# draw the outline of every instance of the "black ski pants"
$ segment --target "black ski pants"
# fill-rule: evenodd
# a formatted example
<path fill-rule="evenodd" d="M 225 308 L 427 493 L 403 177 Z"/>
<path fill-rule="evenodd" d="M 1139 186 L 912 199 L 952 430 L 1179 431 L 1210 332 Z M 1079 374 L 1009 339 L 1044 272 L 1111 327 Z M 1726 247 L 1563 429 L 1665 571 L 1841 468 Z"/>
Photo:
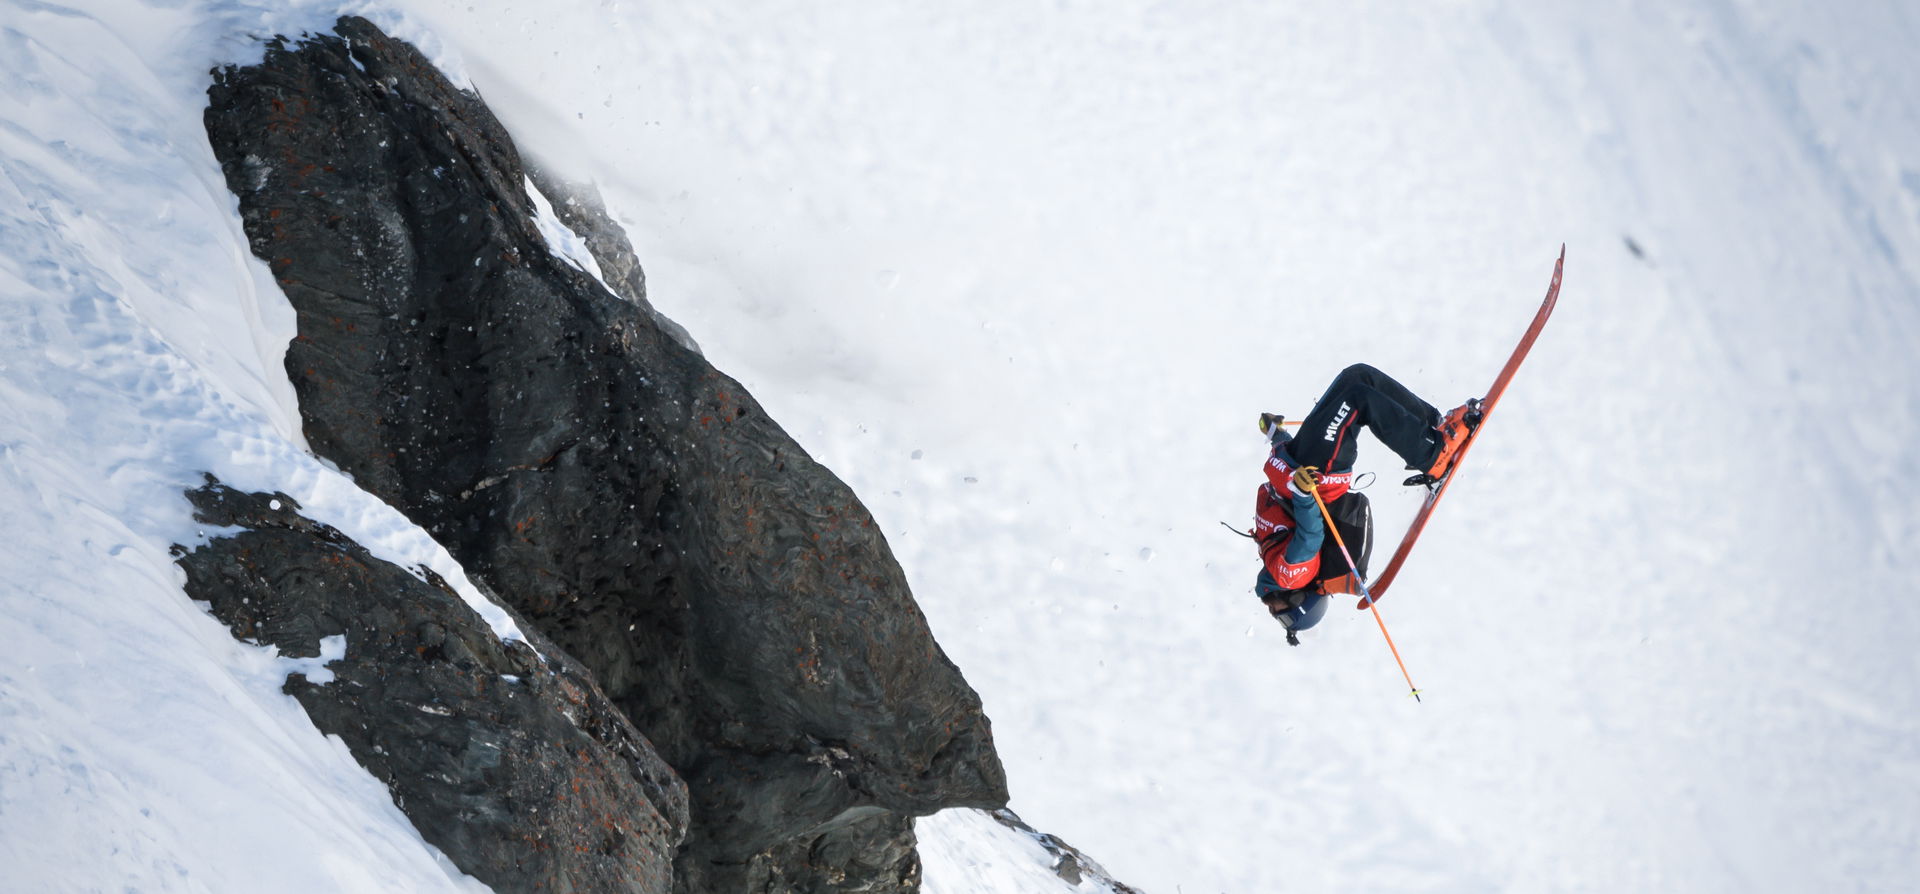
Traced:
<path fill-rule="evenodd" d="M 1426 471 L 1437 456 L 1441 442 L 1435 429 L 1441 418 L 1437 410 L 1391 377 L 1368 364 L 1355 364 L 1339 372 L 1285 448 L 1298 466 L 1312 465 L 1329 472 L 1350 471 L 1355 460 L 1358 428 L 1364 426 L 1415 471 Z"/>

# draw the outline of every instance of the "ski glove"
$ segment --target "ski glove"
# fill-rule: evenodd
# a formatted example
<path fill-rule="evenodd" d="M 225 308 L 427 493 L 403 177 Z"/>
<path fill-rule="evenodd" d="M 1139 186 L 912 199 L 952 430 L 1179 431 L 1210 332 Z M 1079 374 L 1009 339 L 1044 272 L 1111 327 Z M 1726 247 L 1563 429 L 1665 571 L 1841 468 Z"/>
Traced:
<path fill-rule="evenodd" d="M 1302 466 L 1293 472 L 1290 480 L 1289 488 L 1295 497 L 1308 497 L 1317 490 L 1320 480 L 1320 473 L 1316 466 Z"/>
<path fill-rule="evenodd" d="M 1279 414 L 1262 412 L 1259 417 L 1258 424 L 1259 430 L 1268 440 L 1270 444 L 1277 447 L 1286 443 L 1292 439 L 1284 426 L 1284 417 Z"/>

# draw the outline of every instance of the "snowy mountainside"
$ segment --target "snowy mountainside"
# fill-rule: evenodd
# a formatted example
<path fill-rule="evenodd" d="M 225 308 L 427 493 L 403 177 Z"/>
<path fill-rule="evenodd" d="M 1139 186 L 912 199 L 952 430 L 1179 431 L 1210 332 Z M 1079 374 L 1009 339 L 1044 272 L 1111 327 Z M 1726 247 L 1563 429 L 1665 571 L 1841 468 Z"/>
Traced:
<path fill-rule="evenodd" d="M 986 3 L 956 11 L 612 2 L 545 7 L 421 1 L 395 4 L 445 46 L 533 151 L 598 180 L 644 256 L 656 301 L 873 505 L 942 641 L 986 698 L 1019 811 L 1151 891 L 1271 891 L 1277 858 L 1297 890 L 1894 890 L 1918 875 L 1914 535 L 1920 527 L 1903 461 L 1920 424 L 1912 346 L 1920 228 L 1914 13 L 1902 6 L 1693 2 L 1554 8 L 1472 1 L 1428 7 Z M 410 527 L 302 453 L 278 354 L 293 323 L 246 247 L 197 123 L 206 71 L 264 34 L 323 26 L 338 9 L 233 2 L 33 4 L 0 7 L 0 352 L 0 478 L 8 527 L 0 586 L 0 861 L 70 890 L 473 889 L 426 849 L 378 787 L 277 692 L 287 663 L 240 645 L 182 596 L 165 544 L 195 541 L 179 492 L 205 467 L 238 485 L 284 488 L 407 563 L 444 561 Z M 1373 361 L 1440 403 L 1481 388 L 1567 241 L 1569 282 L 1557 317 L 1384 611 L 1427 703 L 1407 702 L 1371 621 L 1342 610 L 1292 652 L 1246 594 L 1252 559 L 1213 522 L 1241 520 L 1259 456 L 1254 412 L 1299 414 L 1346 362 Z M 967 890 L 966 835 L 922 822 L 928 890 Z M 1385 531 L 1397 498 L 1376 486 Z M 1362 462 L 1394 478 L 1372 443 Z"/>
<path fill-rule="evenodd" d="M 1920 668 L 1912 662 L 1915 505 L 1903 458 L 1920 428 L 1913 353 L 1920 232 L 1914 12 L 1901 6 L 1708 2 L 1554 7 L 1488 2 L 1316 6 L 984 3 L 961 10 L 626 4 L 524 18 L 450 3 L 412 6 L 457 48 L 515 44 L 472 74 L 537 151 L 591 168 L 648 257 L 663 311 L 728 343 L 703 345 L 872 500 L 939 634 L 987 698 L 1021 815 L 1085 848 L 1147 890 L 1268 891 L 1275 830 L 1292 835 L 1284 882 L 1301 890 L 1879 890 L 1913 879 Z M 1370 619 L 1342 608 L 1293 651 L 1248 595 L 1254 560 L 1216 521 L 1243 523 L 1260 456 L 1256 412 L 1301 413 L 1345 364 L 1367 360 L 1445 406 L 1484 387 L 1535 305 L 1562 241 L 1569 253 L 1560 308 L 1382 612 L 1427 702 L 1412 703 Z M 1398 530 L 1415 502 L 1376 443 L 1362 448 L 1384 537 Z M 569 102 L 514 102 L 488 84 L 532 78 Z"/>
<path fill-rule="evenodd" d="M 1138 894 L 1137 890 L 1111 878 L 1101 865 L 1057 837 L 1036 831 L 1009 810 L 988 811 L 961 809 L 944 811 L 916 822 L 926 874 L 923 890 L 929 894 L 969 894 L 973 892 L 1049 892 L 1074 891 L 1086 894 Z"/>
<path fill-rule="evenodd" d="M 374 890 L 398 884 L 413 890 L 482 890 L 424 844 L 381 785 L 356 764 L 339 741 L 322 738 L 279 684 L 296 665 L 239 642 L 183 593 L 168 547 L 203 541 L 182 495 L 204 469 L 245 486 L 277 487 L 397 565 L 428 565 L 449 581 L 464 581 L 457 565 L 415 527 L 304 453 L 280 360 L 292 316 L 263 270 L 251 260 L 198 120 L 209 44 L 162 40 L 176 28 L 191 34 L 211 24 L 192 12 L 125 6 L 108 19 L 59 5 L 8 6 L 0 139 L 0 283 L 4 283 L 4 376 L 0 378 L 0 502 L 7 506 L 0 634 L 10 644 L 0 672 L 0 855 L 19 890 Z"/>
<path fill-rule="evenodd" d="M 216 61 L 246 61 L 257 37 L 326 25 L 325 13 L 222 4 L 170 9 L 106 3 L 92 10 L 42 4 L 9 15 L 9 101 L 0 168 L 17 203 L 0 223 L 10 340 L 0 393 L 9 409 L 3 443 L 8 461 L 7 636 L 19 644 L 0 673 L 9 725 L 0 737 L 0 822 L 12 881 L 35 890 L 406 890 L 483 889 L 424 840 L 337 738 L 322 737 L 280 688 L 291 672 L 325 686 L 345 645 L 323 640 L 318 659 L 278 659 L 273 649 L 240 645 L 182 593 L 171 544 L 202 545 L 237 531 L 195 523 L 182 496 L 207 470 L 244 488 L 276 489 L 386 562 L 450 585 L 500 638 L 523 639 L 513 620 L 467 582 L 461 567 L 419 528 L 306 450 L 280 361 L 293 327 L 279 288 L 250 254 L 199 128 L 206 70 Z M 1058 860 L 1030 839 L 974 837 L 964 858 L 978 865 Z M 1054 881 L 1013 883 L 1012 891 L 1064 888 Z"/>

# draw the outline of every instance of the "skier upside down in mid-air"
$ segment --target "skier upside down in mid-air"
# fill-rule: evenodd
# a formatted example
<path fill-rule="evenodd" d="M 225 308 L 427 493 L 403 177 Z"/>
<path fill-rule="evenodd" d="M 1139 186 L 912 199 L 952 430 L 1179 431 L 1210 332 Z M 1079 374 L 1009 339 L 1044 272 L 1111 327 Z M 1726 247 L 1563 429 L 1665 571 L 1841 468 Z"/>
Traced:
<path fill-rule="evenodd" d="M 1262 413 L 1258 425 L 1272 447 L 1264 468 L 1266 479 L 1258 488 L 1253 535 L 1263 566 L 1256 579 L 1255 592 L 1288 632 L 1288 641 L 1297 645 L 1296 632 L 1313 626 L 1325 615 L 1328 593 L 1355 593 L 1353 572 L 1364 574 L 1371 541 L 1371 513 L 1364 495 L 1351 491 L 1358 427 L 1364 426 L 1416 472 L 1407 484 L 1424 484 L 1444 478 L 1479 419 L 1477 402 L 1470 402 L 1444 415 L 1389 376 L 1364 363 L 1343 369 L 1301 423 L 1298 435 L 1287 435 L 1278 415 Z M 1334 539 L 1327 537 L 1325 521 L 1312 493 L 1316 487 L 1360 569 L 1350 569 Z"/>

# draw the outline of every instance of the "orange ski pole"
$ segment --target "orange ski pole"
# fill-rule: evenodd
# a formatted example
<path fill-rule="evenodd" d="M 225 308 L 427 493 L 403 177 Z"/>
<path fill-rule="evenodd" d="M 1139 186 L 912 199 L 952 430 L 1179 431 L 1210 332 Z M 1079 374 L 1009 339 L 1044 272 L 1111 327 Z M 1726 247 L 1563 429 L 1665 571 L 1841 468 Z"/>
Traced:
<path fill-rule="evenodd" d="M 1414 685 L 1381 616 L 1357 564 L 1348 550 L 1319 492 L 1319 486 L 1316 480 L 1311 492 L 1322 516 L 1347 562 L 1348 566 L 1364 597 L 1410 689 L 1417 702 L 1421 701 L 1420 692 Z"/>

